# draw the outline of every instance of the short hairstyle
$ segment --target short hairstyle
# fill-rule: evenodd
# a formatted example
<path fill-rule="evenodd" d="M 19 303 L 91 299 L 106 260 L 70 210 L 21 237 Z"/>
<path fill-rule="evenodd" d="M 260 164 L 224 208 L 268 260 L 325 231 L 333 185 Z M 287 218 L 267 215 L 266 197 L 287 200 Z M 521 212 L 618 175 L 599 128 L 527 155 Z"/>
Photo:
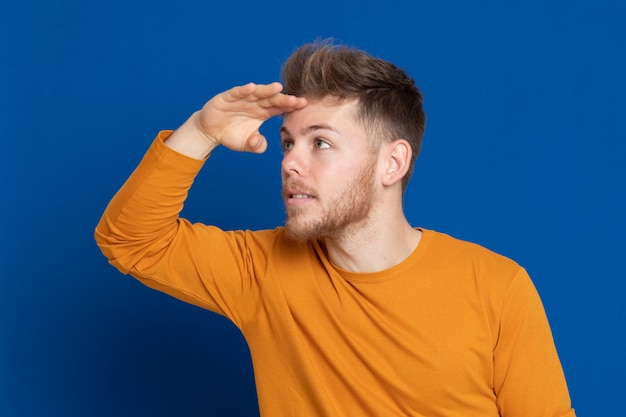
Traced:
<path fill-rule="evenodd" d="M 422 94 L 412 78 L 394 64 L 379 58 L 374 57 L 362 50 L 324 40 L 303 45 L 294 52 L 283 65 L 281 73 L 285 93 L 312 99 L 335 98 L 340 102 L 347 99 L 358 99 L 356 120 L 366 129 L 373 133 L 371 146 L 376 146 L 400 138 L 407 139 L 412 149 L 412 156 L 408 172 L 402 180 L 402 190 L 405 191 L 414 168 L 415 162 L 420 151 L 425 127 L 426 116 L 422 104 Z"/>

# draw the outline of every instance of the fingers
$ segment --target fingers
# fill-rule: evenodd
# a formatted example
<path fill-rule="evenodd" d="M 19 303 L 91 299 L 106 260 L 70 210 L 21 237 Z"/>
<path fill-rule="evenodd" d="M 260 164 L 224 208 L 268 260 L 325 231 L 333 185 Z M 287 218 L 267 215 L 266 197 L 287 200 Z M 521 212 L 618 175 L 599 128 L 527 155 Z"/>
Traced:
<path fill-rule="evenodd" d="M 249 137 L 245 144 L 244 151 L 248 152 L 257 153 L 264 153 L 267 148 L 267 141 L 264 136 L 257 132 Z"/>
<path fill-rule="evenodd" d="M 232 88 L 225 93 L 224 100 L 231 103 L 239 101 L 244 101 L 249 103 L 253 103 L 261 108 L 269 110 L 276 114 L 296 110 L 306 106 L 306 99 L 281 93 L 283 87 L 279 82 L 274 82 L 269 84 L 260 84 L 250 83 L 245 85 Z"/>
<path fill-rule="evenodd" d="M 280 113 L 289 112 L 300 109 L 306 106 L 307 102 L 305 98 L 296 96 L 283 94 L 281 93 L 268 97 L 260 102 L 259 101 L 259 105 L 264 107 L 268 109 L 277 109 Z"/>
<path fill-rule="evenodd" d="M 252 100 L 260 99 L 280 93 L 282 90 L 282 85 L 277 82 L 269 84 L 259 84 L 251 83 L 241 86 L 237 86 L 232 88 L 226 92 L 226 99 L 229 101 L 243 100 L 242 99 Z"/>
<path fill-rule="evenodd" d="M 254 95 L 259 98 L 267 97 L 271 97 L 277 95 L 282 92 L 283 88 L 282 84 L 278 82 L 274 82 L 269 84 L 257 84 L 251 83 L 254 87 Z"/>

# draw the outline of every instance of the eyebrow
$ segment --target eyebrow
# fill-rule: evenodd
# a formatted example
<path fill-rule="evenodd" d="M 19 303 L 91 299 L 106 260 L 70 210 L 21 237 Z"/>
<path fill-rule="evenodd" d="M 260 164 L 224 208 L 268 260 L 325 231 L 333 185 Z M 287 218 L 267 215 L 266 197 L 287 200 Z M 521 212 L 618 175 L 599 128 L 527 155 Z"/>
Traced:
<path fill-rule="evenodd" d="M 305 127 L 301 129 L 300 134 L 302 135 L 319 130 L 329 130 L 337 133 L 341 133 L 339 131 L 330 125 L 323 123 L 319 123 L 321 124 L 316 124 Z M 292 136 L 289 130 L 283 125 L 280 129 L 280 132 L 283 133 L 287 134 L 288 136 Z"/>

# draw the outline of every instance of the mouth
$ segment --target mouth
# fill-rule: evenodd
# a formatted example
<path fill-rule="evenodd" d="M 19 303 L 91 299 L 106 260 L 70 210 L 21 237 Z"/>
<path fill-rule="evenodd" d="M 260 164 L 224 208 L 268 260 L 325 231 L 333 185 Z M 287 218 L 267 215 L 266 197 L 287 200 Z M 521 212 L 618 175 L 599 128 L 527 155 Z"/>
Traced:
<path fill-rule="evenodd" d="M 301 189 L 305 187 L 294 188 L 286 187 L 283 191 L 283 197 L 287 206 L 297 206 L 313 201 L 317 198 L 314 194 L 307 190 Z"/>
<path fill-rule="evenodd" d="M 298 193 L 294 193 L 292 194 L 288 194 L 288 198 L 291 199 L 306 199 L 315 198 L 315 197 L 309 194 Z"/>

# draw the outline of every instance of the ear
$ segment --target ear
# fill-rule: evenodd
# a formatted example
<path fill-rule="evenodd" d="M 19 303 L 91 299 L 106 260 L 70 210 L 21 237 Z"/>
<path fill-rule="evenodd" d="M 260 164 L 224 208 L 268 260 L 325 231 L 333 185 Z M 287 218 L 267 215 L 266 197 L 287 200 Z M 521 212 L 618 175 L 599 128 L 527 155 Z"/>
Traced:
<path fill-rule="evenodd" d="M 383 152 L 384 156 L 384 162 L 383 184 L 387 186 L 390 186 L 400 181 L 406 174 L 409 168 L 412 155 L 412 150 L 410 145 L 406 139 L 397 139 L 385 145 Z"/>

